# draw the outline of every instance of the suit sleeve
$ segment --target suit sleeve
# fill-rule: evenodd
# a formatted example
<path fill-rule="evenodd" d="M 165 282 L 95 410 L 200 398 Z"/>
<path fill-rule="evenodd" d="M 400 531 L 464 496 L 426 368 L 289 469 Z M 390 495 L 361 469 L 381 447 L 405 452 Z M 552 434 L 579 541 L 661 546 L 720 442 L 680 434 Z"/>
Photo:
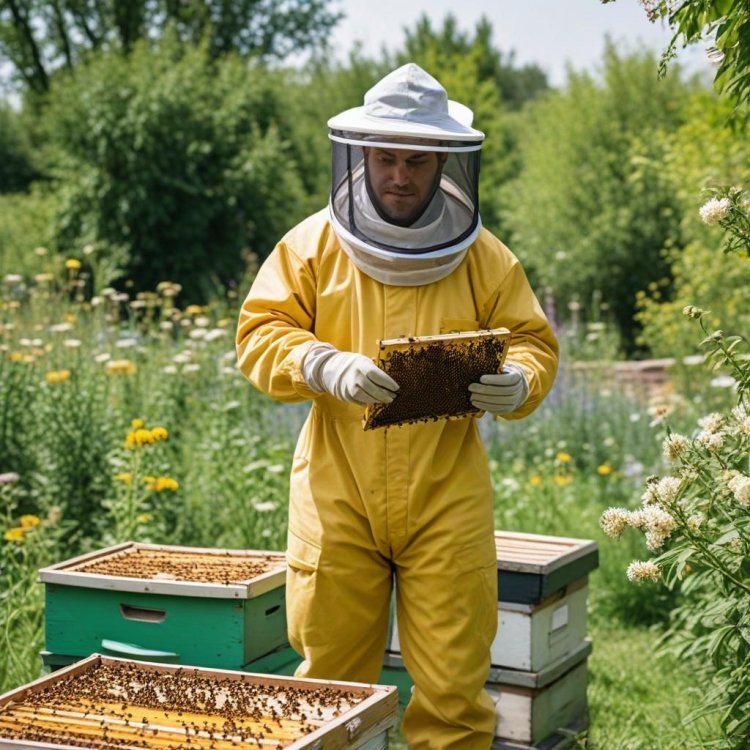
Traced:
<path fill-rule="evenodd" d="M 528 399 L 517 411 L 502 416 L 503 419 L 515 420 L 525 417 L 537 408 L 552 388 L 557 370 L 559 351 L 557 339 L 529 283 L 520 263 L 514 258 L 509 271 L 485 307 L 482 318 L 490 328 L 505 327 L 511 331 L 511 340 L 507 359 L 519 364 L 526 374 L 529 387 Z"/>
<path fill-rule="evenodd" d="M 313 332 L 315 317 L 316 285 L 314 269 L 302 260 L 282 240 L 261 267 L 240 312 L 236 340 L 238 363 L 241 372 L 256 388 L 278 400 L 286 402 L 297 402 L 320 395 L 307 386 L 302 374 L 302 363 L 309 348 L 318 341 Z"/>

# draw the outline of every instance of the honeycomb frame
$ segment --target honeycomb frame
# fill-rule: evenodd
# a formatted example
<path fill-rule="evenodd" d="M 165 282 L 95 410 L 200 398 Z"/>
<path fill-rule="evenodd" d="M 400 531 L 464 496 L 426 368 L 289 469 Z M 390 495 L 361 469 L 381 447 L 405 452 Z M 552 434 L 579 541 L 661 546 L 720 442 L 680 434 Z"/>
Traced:
<path fill-rule="evenodd" d="M 483 414 L 470 403 L 469 385 L 479 381 L 481 375 L 501 372 L 510 342 L 511 332 L 504 328 L 477 331 L 382 340 L 378 342 L 377 365 L 394 379 L 400 387 L 395 399 L 389 404 L 369 404 L 366 409 L 363 424 L 365 430 L 446 419 L 455 419 Z"/>
<path fill-rule="evenodd" d="M 231 750 L 242 747 L 276 750 L 343 750 L 364 745 L 370 738 L 383 736 L 396 721 L 397 695 L 395 687 L 276 676 L 135 661 L 95 655 L 0 696 L 0 750 L 35 747 L 44 748 L 97 748 L 104 750 L 141 747 L 150 750 Z"/>

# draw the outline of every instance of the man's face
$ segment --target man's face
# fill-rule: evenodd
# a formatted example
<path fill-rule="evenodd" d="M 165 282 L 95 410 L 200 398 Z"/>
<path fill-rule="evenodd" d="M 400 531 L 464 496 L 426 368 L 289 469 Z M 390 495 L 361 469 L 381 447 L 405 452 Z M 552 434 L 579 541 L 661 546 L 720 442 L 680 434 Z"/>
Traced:
<path fill-rule="evenodd" d="M 443 155 L 436 152 L 417 150 L 371 147 L 364 150 L 371 195 L 378 200 L 381 212 L 388 218 L 401 225 L 409 225 L 421 215 L 433 194 L 436 181 L 444 160 Z"/>

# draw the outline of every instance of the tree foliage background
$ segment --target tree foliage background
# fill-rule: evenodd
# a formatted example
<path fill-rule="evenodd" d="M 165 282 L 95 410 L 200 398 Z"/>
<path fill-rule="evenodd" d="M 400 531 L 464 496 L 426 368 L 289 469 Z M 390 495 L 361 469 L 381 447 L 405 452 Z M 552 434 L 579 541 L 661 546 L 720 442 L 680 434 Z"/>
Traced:
<path fill-rule="evenodd" d="M 487 19 L 466 31 L 452 15 L 437 23 L 425 17 L 405 33 L 397 51 L 370 58 L 355 48 L 342 60 L 324 46 L 339 13 L 329 0 L 192 0 L 178 4 L 164 0 L 0 0 L 0 56 L 13 70 L 11 82 L 21 94 L 22 111 L 0 108 L 0 259 L 4 272 L 33 273 L 41 268 L 32 248 L 44 244 L 54 257 L 78 257 L 94 274 L 94 289 L 111 284 L 145 290 L 168 278 L 183 283 L 185 301 L 201 301 L 241 279 L 253 257 L 263 258 L 287 228 L 328 201 L 330 151 L 325 121 L 338 111 L 360 104 L 365 91 L 389 70 L 410 59 L 422 65 L 475 112 L 475 125 L 487 133 L 480 177 L 484 225 L 499 235 L 524 261 L 541 297 L 556 302 L 558 315 L 564 319 L 572 302 L 587 320 L 608 316 L 616 327 L 624 353 L 667 352 L 680 328 L 664 324 L 670 311 L 699 287 L 717 295 L 730 288 L 740 300 L 745 269 L 722 272 L 706 250 L 707 231 L 695 218 L 695 199 L 682 184 L 709 176 L 717 182 L 743 179 L 744 125 L 727 130 L 728 105 L 719 105 L 704 83 L 690 80 L 674 65 L 663 81 L 653 74 L 658 62 L 652 53 L 607 47 L 598 72 L 569 74 L 564 86 L 552 90 L 538 65 L 517 65 L 512 51 L 499 50 Z M 306 50 L 310 57 L 304 65 L 288 65 L 285 55 Z M 731 325 L 743 324 L 740 301 Z"/>

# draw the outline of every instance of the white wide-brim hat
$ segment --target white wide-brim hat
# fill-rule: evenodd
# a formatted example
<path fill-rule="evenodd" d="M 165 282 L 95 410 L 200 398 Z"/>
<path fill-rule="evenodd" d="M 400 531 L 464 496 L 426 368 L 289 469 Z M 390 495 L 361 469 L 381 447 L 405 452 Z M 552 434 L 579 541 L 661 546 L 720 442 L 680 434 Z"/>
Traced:
<path fill-rule="evenodd" d="M 448 99 L 446 91 L 438 81 L 416 64 L 408 63 L 387 75 L 365 94 L 364 105 L 347 110 L 329 119 L 327 125 L 332 130 L 369 135 L 461 141 L 480 141 L 484 139 L 484 133 L 471 127 L 473 112 L 466 106 Z"/>

